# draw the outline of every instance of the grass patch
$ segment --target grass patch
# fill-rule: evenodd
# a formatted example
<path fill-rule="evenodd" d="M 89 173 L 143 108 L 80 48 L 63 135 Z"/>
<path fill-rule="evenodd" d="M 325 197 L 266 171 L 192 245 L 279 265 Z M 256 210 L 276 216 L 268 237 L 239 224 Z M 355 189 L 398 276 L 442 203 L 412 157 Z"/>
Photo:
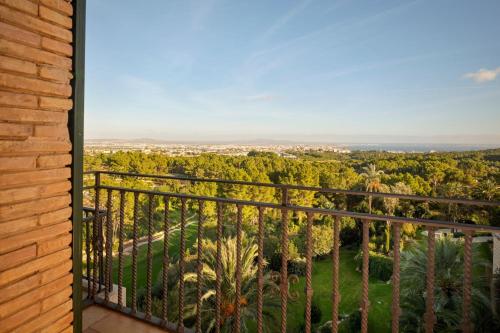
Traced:
<path fill-rule="evenodd" d="M 340 262 L 339 282 L 341 298 L 340 307 L 340 314 L 348 314 L 359 308 L 361 296 L 361 273 L 356 270 L 356 264 L 354 258 L 357 252 L 353 250 L 347 250 L 341 249 Z M 392 286 L 382 281 L 375 279 L 370 279 L 369 292 L 370 305 L 369 322 L 369 326 L 370 332 L 390 332 L 391 318 L 390 311 Z M 312 281 L 314 291 L 313 300 L 319 307 L 322 313 L 321 323 L 331 320 L 332 304 L 331 298 L 332 292 L 332 264 L 330 259 L 314 261 Z M 305 278 L 301 277 L 296 285 L 291 286 L 291 290 L 299 293 L 299 299 L 288 304 L 288 325 L 290 331 L 297 332 L 304 321 L 305 301 Z"/>

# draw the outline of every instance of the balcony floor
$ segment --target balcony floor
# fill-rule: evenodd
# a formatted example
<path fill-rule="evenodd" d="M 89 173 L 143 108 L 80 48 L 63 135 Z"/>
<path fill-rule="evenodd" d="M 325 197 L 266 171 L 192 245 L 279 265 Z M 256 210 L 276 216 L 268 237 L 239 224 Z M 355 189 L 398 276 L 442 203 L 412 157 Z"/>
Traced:
<path fill-rule="evenodd" d="M 163 333 L 167 332 L 156 327 L 135 319 L 97 305 L 93 305 L 83 310 L 83 323 L 82 327 L 83 333 L 113 333 L 117 332 L 124 333 L 132 333 L 136 332 L 149 333 Z"/>

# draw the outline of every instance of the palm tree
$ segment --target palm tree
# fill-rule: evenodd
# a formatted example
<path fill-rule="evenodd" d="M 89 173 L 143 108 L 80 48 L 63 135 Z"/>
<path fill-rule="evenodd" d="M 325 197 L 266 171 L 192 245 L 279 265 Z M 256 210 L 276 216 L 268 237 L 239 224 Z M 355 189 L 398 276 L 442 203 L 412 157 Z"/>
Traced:
<path fill-rule="evenodd" d="M 239 301 L 241 318 L 241 328 L 243 332 L 248 331 L 247 322 L 254 321 L 257 316 L 257 267 L 258 248 L 252 238 L 247 238 L 243 233 L 241 255 L 241 297 Z M 222 238 L 221 263 L 222 267 L 221 286 L 222 290 L 221 309 L 221 332 L 231 332 L 235 323 L 236 293 L 236 264 L 237 242 L 235 237 Z M 202 240 L 203 249 L 202 290 L 202 307 L 201 311 L 203 331 L 208 332 L 215 332 L 216 290 L 217 246 L 212 240 Z M 279 287 L 269 273 L 265 273 L 263 290 L 264 300 L 263 318 L 265 328 L 270 329 L 276 322 L 273 310 L 279 307 Z M 197 306 L 196 298 L 197 294 L 197 275 L 194 271 L 185 275 L 186 287 L 186 310 L 184 320 L 189 321 L 195 319 Z"/>
<path fill-rule="evenodd" d="M 497 196 L 499 192 L 500 186 L 497 185 L 495 181 L 491 179 L 487 179 L 487 180 L 480 182 L 477 186 L 475 190 L 475 193 L 478 198 L 491 201 L 492 200 Z"/>
<path fill-rule="evenodd" d="M 370 164 L 367 166 L 363 167 L 364 172 L 360 174 L 365 180 L 365 190 L 368 192 L 380 192 L 385 191 L 386 187 L 381 181 L 381 177 L 384 173 L 383 171 L 377 170 L 375 164 Z M 369 212 L 371 215 L 372 209 L 372 196 L 369 194 L 368 199 Z"/>
<path fill-rule="evenodd" d="M 443 184 L 440 188 L 440 194 L 445 197 L 452 198 L 456 198 L 464 196 L 464 191 L 465 189 L 463 184 L 456 182 L 450 182 Z M 460 213 L 457 204 L 449 203 L 448 206 L 448 217 L 454 222 L 456 221 Z"/>
<path fill-rule="evenodd" d="M 463 258 L 463 242 L 445 238 L 436 241 L 435 263 L 434 306 L 436 321 L 435 330 L 443 332 L 457 332 L 461 331 L 462 312 L 463 272 L 464 263 Z M 401 261 L 401 305 L 402 309 L 401 322 L 402 331 L 409 332 L 423 332 L 425 324 L 424 320 L 426 291 L 427 253 L 426 243 L 420 242 L 408 250 L 402 252 Z M 479 267 L 489 265 L 486 260 L 479 257 L 475 250 L 473 261 L 474 279 L 472 289 L 472 320 L 477 332 L 489 331 L 498 324 L 498 320 L 493 315 L 487 293 L 487 280 L 484 276 L 480 276 L 480 272 L 485 272 L 485 267 Z"/>
<path fill-rule="evenodd" d="M 399 198 L 389 197 L 384 197 L 383 202 L 388 216 L 394 216 L 395 212 L 398 207 L 399 203 Z M 400 194 L 412 194 L 412 190 L 409 186 L 402 182 L 399 182 L 389 187 L 391 193 Z M 386 221 L 385 236 L 385 251 L 388 253 L 390 249 L 391 225 L 391 221 Z"/>

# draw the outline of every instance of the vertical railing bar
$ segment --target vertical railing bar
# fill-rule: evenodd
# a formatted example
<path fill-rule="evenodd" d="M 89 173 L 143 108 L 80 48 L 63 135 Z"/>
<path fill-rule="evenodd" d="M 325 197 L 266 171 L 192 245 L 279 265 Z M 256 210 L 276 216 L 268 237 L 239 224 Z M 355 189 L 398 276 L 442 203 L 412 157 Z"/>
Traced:
<path fill-rule="evenodd" d="M 139 193 L 135 191 L 134 196 L 134 202 L 133 225 L 133 236 L 132 259 L 132 267 L 131 298 L 132 302 L 131 307 L 133 315 L 137 312 L 137 258 L 138 252 L 137 248 L 138 238 L 138 226 L 139 220 L 138 222 L 139 216 L 138 218 L 139 210 Z"/>
<path fill-rule="evenodd" d="M 162 292 L 163 296 L 162 309 L 162 317 L 164 327 L 168 321 L 168 279 L 169 257 L 169 219 L 170 199 L 168 196 L 164 196 L 164 203 L 165 207 L 164 212 L 164 234 L 163 259 L 162 282 Z"/>
<path fill-rule="evenodd" d="M 471 312 L 472 290 L 472 243 L 473 231 L 464 231 L 465 236 L 464 241 L 464 269 L 463 292 L 463 306 L 462 308 L 463 312 L 462 316 L 463 318 L 462 328 L 464 333 L 469 333 L 473 331 L 473 328 L 471 318 Z"/>
<path fill-rule="evenodd" d="M 236 236 L 236 269 L 235 273 L 236 277 L 236 283 L 235 317 L 234 328 L 233 332 L 239 333 L 241 329 L 241 257 L 242 235 L 242 206 L 237 204 L 237 213 Z"/>
<path fill-rule="evenodd" d="M 288 209 L 284 207 L 281 209 L 282 213 L 282 223 L 281 258 L 280 286 L 281 306 L 281 332 L 286 333 L 287 329 L 287 313 L 288 291 L 288 272 L 287 268 L 288 260 Z"/>
<path fill-rule="evenodd" d="M 393 266 L 392 283 L 393 287 L 392 294 L 392 333 L 399 333 L 399 319 L 401 310 L 400 309 L 400 235 L 400 223 L 393 223 Z"/>
<path fill-rule="evenodd" d="M 426 301 L 425 324 L 425 332 L 429 333 L 433 332 L 434 328 L 435 321 L 434 306 L 434 291 L 435 269 L 435 227 L 427 227 L 428 235 L 427 262 L 426 295 Z"/>
<path fill-rule="evenodd" d="M 263 290 L 264 280 L 263 276 L 264 264 L 264 224 L 263 226 L 264 208 L 259 206 L 258 211 L 258 279 L 257 308 L 257 333 L 263 333 Z"/>
<path fill-rule="evenodd" d="M 124 223 L 125 195 L 125 191 L 120 191 L 120 202 L 119 231 L 118 264 L 118 309 L 122 309 L 124 304 L 123 303 L 122 291 L 123 279 L 123 253 L 124 231 Z"/>
<path fill-rule="evenodd" d="M 146 287 L 147 291 L 146 298 L 146 317 L 145 315 L 146 320 L 150 320 L 152 316 L 152 271 L 153 257 L 152 252 L 153 230 L 153 224 L 154 202 L 154 195 L 149 194 L 148 199 L 149 197 L 148 214 L 148 222 L 147 255 L 147 273 L 146 280 L 147 278 Z"/>
<path fill-rule="evenodd" d="M 306 282 L 305 293 L 306 297 L 305 318 L 305 333 L 311 333 L 311 312 L 313 292 L 312 285 L 312 233 L 313 219 L 314 215 L 310 212 L 307 212 L 306 240 Z"/>
<path fill-rule="evenodd" d="M 340 295 L 339 288 L 339 281 L 340 247 L 340 217 L 335 215 L 334 226 L 333 239 L 332 260 L 333 266 L 332 289 L 333 289 L 332 296 L 332 333 L 337 333 L 338 332 Z"/>
<path fill-rule="evenodd" d="M 184 284 L 185 262 L 185 257 L 184 259 L 185 252 L 185 233 L 186 211 L 186 198 L 181 198 L 181 217 L 180 238 L 179 261 L 179 303 L 178 308 L 179 312 L 178 315 L 178 319 L 177 332 L 184 333 L 184 324 L 183 320 L 184 316 Z"/>
<path fill-rule="evenodd" d="M 362 248 L 362 290 L 361 313 L 361 333 L 368 333 L 368 323 L 369 301 L 369 233 L 370 221 L 364 219 L 362 222 L 363 231 Z"/>
<path fill-rule="evenodd" d="M 90 248 L 92 236 L 91 235 L 91 230 L 90 226 L 91 222 L 89 219 L 86 219 L 85 225 L 86 237 L 85 241 L 86 255 L 86 264 L 87 286 L 87 298 L 90 299 L 91 297 L 91 273 L 92 275 L 91 268 L 91 246 Z"/>
<path fill-rule="evenodd" d="M 91 295 L 92 293 L 92 299 L 96 300 L 95 299 L 97 292 L 98 268 L 99 247 L 98 242 L 98 227 L 100 219 L 100 174 L 98 171 L 95 176 L 95 194 L 93 228 L 92 227 L 93 239 L 92 243 L 93 255 L 94 258 L 93 263 L 93 273 Z"/>
<path fill-rule="evenodd" d="M 217 202 L 217 227 L 216 236 L 217 250 L 216 257 L 217 255 L 216 266 L 216 323 L 215 332 L 220 333 L 221 323 L 222 289 L 222 262 L 221 264 L 222 256 L 222 245 L 221 241 L 223 229 L 223 222 L 222 203 Z"/>
<path fill-rule="evenodd" d="M 100 293 L 102 288 L 103 283 L 105 283 L 104 278 L 104 256 L 103 225 L 104 216 L 100 216 L 102 217 L 98 219 L 98 242 L 97 240 L 98 248 L 99 265 L 98 282 L 98 293 Z"/>
<path fill-rule="evenodd" d="M 104 269 L 105 287 L 105 302 L 108 303 L 109 301 L 109 293 L 111 289 L 110 280 L 112 261 L 112 250 L 111 252 L 112 246 L 112 190 L 107 190 L 107 206 L 106 229 L 106 242 L 105 246 L 106 254 L 106 261 Z"/>
<path fill-rule="evenodd" d="M 198 230 L 197 262 L 197 297 L 196 320 L 196 332 L 201 333 L 201 317 L 202 295 L 202 272 L 203 268 L 202 253 L 203 248 L 202 243 L 203 238 L 204 208 L 204 202 L 201 200 L 199 200 L 198 213 L 199 220 L 198 221 Z"/>

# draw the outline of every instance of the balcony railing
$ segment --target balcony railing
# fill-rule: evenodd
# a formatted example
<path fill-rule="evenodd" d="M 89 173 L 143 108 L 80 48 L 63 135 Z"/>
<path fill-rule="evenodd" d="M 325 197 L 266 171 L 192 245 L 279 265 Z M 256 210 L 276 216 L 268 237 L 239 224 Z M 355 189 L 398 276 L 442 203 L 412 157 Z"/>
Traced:
<path fill-rule="evenodd" d="M 342 217 L 351 217 L 361 224 L 362 238 L 361 300 L 360 304 L 361 332 L 368 332 L 369 296 L 369 245 L 371 224 L 391 222 L 393 235 L 392 314 L 392 332 L 399 332 L 400 302 L 400 249 L 401 229 L 406 224 L 419 225 L 427 230 L 427 251 L 425 313 L 425 332 L 432 332 L 436 323 L 434 307 L 436 232 L 440 227 L 463 231 L 463 282 L 462 331 L 473 332 L 471 317 L 473 266 L 472 245 L 473 235 L 478 231 L 500 233 L 500 227 L 459 223 L 443 220 L 380 215 L 341 210 L 295 205 L 290 194 L 312 193 L 325 196 L 332 200 L 339 196 L 392 198 L 406 201 L 475 207 L 500 206 L 499 202 L 355 191 L 305 186 L 247 182 L 230 180 L 203 179 L 166 175 L 152 175 L 102 171 L 86 172 L 86 204 L 90 206 L 84 210 L 84 273 L 88 282 L 87 303 L 97 303 L 174 332 L 201 332 L 203 324 L 202 287 L 205 224 L 207 220 L 206 208 L 211 204 L 215 229 L 216 255 L 214 309 L 215 320 L 211 332 L 221 332 L 226 309 L 223 301 L 221 257 L 225 230 L 231 229 L 236 238 L 235 295 L 232 332 L 241 332 L 241 308 L 246 305 L 242 299 L 242 274 L 241 270 L 243 223 L 246 215 L 254 221 L 258 249 L 256 281 L 256 309 L 255 332 L 269 331 L 264 320 L 266 259 L 264 258 L 265 218 L 272 216 L 276 221 L 280 239 L 281 269 L 275 275 L 279 291 L 278 325 L 276 331 L 286 332 L 289 301 L 291 294 L 288 268 L 289 230 L 291 216 L 301 216 L 305 221 L 305 332 L 312 332 L 311 314 L 313 292 L 312 277 L 313 251 L 312 230 L 316 218 L 328 216 L 333 218 L 333 250 L 331 254 L 332 276 L 331 295 L 323 295 L 331 299 L 332 332 L 338 332 L 339 304 L 340 222 Z M 189 185 L 175 191 L 161 191 L 156 188 L 169 186 L 176 183 L 188 185 L 210 183 L 223 187 L 240 186 L 264 190 L 274 191 L 274 200 L 264 202 L 243 200 L 226 196 L 203 196 L 189 193 Z M 192 321 L 183 320 L 187 311 L 185 282 L 188 251 L 186 244 L 188 221 L 191 217 L 197 224 L 195 234 L 197 244 L 191 257 L 195 256 L 196 291 L 194 296 L 196 303 L 189 308 L 195 314 Z M 161 304 L 153 314 L 153 248 L 155 228 L 160 231 L 163 241 L 161 268 Z M 170 264 L 176 258 L 178 266 L 178 284 L 175 291 L 177 303 L 173 308 L 169 300 L 168 276 Z M 131 268 L 130 297 L 124 297 L 124 251 L 126 242 L 131 242 Z M 146 276 L 145 285 L 138 285 L 138 255 L 141 244 L 147 247 L 145 270 Z M 178 255 L 172 256 L 169 252 L 169 238 L 174 226 L 179 229 Z M 121 186 L 134 177 L 142 179 L 156 190 Z M 125 239 L 125 210 L 132 207 L 131 240 Z M 164 206 L 161 219 L 155 209 L 159 198 Z M 141 220 L 147 233 L 141 238 L 138 231 Z M 139 305 L 138 288 L 143 288 L 146 292 Z M 141 207 L 140 198 L 146 198 L 147 205 Z M 116 301 L 109 295 L 117 293 Z"/>

